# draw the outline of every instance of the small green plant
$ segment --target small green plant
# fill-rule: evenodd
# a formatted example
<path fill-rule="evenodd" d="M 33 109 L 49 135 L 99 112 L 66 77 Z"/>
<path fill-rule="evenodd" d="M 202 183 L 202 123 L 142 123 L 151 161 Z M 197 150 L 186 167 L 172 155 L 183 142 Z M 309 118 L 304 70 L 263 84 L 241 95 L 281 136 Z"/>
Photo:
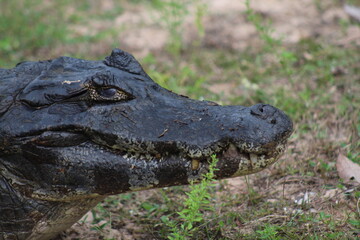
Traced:
<path fill-rule="evenodd" d="M 183 67 L 179 67 L 175 73 L 171 73 L 167 71 L 158 71 L 152 68 L 148 69 L 148 73 L 157 83 L 163 87 L 171 90 L 180 94 L 185 94 L 191 97 L 196 98 L 200 98 L 208 92 L 203 86 L 203 84 L 207 78 L 204 76 L 199 76 L 196 71 L 192 70 L 188 65 Z M 148 64 L 156 64 L 156 60 L 150 54 L 143 60 Z"/>
<path fill-rule="evenodd" d="M 207 11 L 207 4 L 205 3 L 201 0 L 197 0 L 196 10 L 195 17 L 195 25 L 197 29 L 197 32 L 200 38 L 200 42 L 202 40 L 205 35 L 205 28 L 203 22 L 204 16 L 206 15 Z M 197 43 L 198 45 L 200 44 L 198 43 Z"/>
<path fill-rule="evenodd" d="M 170 33 L 170 38 L 168 46 L 168 50 L 171 54 L 175 55 L 179 54 L 182 47 L 183 38 L 182 37 L 184 19 L 189 13 L 188 7 L 189 1 L 164 0 L 163 0 L 153 0 L 153 5 L 159 12 L 161 16 L 159 19 L 165 27 Z"/>
<path fill-rule="evenodd" d="M 279 226 L 268 224 L 266 224 L 263 229 L 264 230 L 258 230 L 256 231 L 258 240 L 259 239 L 274 240 L 282 239 L 279 237 L 278 236 Z"/>
<path fill-rule="evenodd" d="M 257 30 L 259 34 L 261 39 L 265 42 L 265 46 L 264 50 L 268 52 L 272 52 L 277 47 L 281 45 L 281 40 L 273 37 L 272 34 L 275 31 L 271 28 L 271 24 L 269 21 L 266 25 L 264 22 L 265 22 L 261 15 L 256 13 L 255 12 L 251 7 L 250 4 L 251 0 L 246 0 L 245 2 L 247 19 L 254 25 Z"/>
<path fill-rule="evenodd" d="M 247 19 L 254 25 L 260 37 L 264 42 L 264 52 L 272 54 L 277 58 L 279 63 L 282 68 L 278 69 L 290 78 L 293 73 L 293 69 L 292 65 L 297 61 L 296 55 L 292 52 L 281 47 L 283 43 L 281 38 L 277 38 L 273 36 L 274 29 L 271 26 L 271 21 L 266 22 L 261 15 L 256 13 L 251 7 L 250 4 L 251 0 L 245 0 Z"/>
<path fill-rule="evenodd" d="M 204 36 L 205 32 L 204 26 L 202 20 L 206 13 L 207 5 L 200 0 L 191 1 L 189 0 L 178 1 L 174 0 L 154 0 L 152 3 L 155 8 L 159 11 L 160 15 L 159 21 L 165 26 L 169 33 L 170 37 L 167 48 L 168 52 L 174 56 L 178 56 L 183 47 L 183 39 L 184 25 L 185 19 L 190 13 L 189 9 L 190 5 L 195 5 L 195 25 L 197 29 L 200 39 Z"/>
<path fill-rule="evenodd" d="M 178 212 L 178 221 L 174 220 L 171 220 L 167 217 L 163 217 L 162 220 L 164 222 L 171 228 L 171 233 L 167 238 L 171 240 L 176 240 L 193 239 L 195 231 L 199 224 L 200 223 L 204 222 L 204 216 L 202 212 L 206 210 L 209 211 L 213 210 L 212 206 L 210 205 L 211 195 L 208 189 L 213 186 L 212 182 L 215 176 L 214 172 L 217 170 L 216 167 L 218 160 L 214 154 L 211 158 L 211 161 L 209 165 L 209 171 L 203 175 L 202 181 L 198 184 L 191 183 L 190 188 L 190 192 L 186 193 L 187 197 L 184 203 L 184 208 Z"/>

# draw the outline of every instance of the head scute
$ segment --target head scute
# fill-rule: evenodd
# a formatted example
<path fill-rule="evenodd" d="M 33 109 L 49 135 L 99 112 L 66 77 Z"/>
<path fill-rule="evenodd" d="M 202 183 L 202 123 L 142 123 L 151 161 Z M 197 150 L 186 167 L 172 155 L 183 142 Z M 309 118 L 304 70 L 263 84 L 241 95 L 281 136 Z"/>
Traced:
<path fill-rule="evenodd" d="M 117 68 L 121 70 L 129 72 L 135 74 L 144 75 L 142 76 L 146 75 L 143 69 L 138 61 L 130 54 L 120 49 L 115 48 L 117 49 L 113 49 L 111 55 L 105 58 L 104 63 L 109 66 Z"/>

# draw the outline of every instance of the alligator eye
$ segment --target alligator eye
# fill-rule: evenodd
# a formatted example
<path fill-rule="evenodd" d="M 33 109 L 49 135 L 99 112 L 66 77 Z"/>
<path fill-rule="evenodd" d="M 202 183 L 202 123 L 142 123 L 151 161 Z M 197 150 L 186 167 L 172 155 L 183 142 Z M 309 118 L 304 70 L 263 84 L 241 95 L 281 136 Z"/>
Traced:
<path fill-rule="evenodd" d="M 100 88 L 102 89 L 97 89 L 97 93 L 101 96 L 105 98 L 112 98 L 116 95 L 117 91 L 117 89 L 113 88 Z"/>
<path fill-rule="evenodd" d="M 101 87 L 97 88 L 91 87 L 89 89 L 91 99 L 97 101 L 115 101 L 130 100 L 134 98 L 131 94 L 128 93 L 117 88 L 111 87 Z"/>

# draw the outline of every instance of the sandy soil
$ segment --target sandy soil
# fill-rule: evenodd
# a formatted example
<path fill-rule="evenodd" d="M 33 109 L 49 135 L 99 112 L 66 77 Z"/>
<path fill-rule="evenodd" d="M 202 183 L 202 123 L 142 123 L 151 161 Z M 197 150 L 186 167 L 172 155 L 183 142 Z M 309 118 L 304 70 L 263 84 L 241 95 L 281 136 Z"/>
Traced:
<path fill-rule="evenodd" d="M 343 45 L 353 43 L 360 44 L 360 31 L 358 27 L 341 28 L 338 23 L 342 20 L 348 20 L 349 16 L 345 12 L 340 4 L 335 4 L 331 1 L 326 1 L 316 6 L 313 0 L 288 1 L 284 0 L 253 0 L 250 7 L 267 19 L 271 20 L 274 36 L 283 38 L 284 43 L 295 44 L 302 39 L 311 38 L 320 38 L 333 43 Z M 169 35 L 162 21 L 158 20 L 161 16 L 157 11 L 145 5 L 124 4 L 125 11 L 113 21 L 95 20 L 89 20 L 84 24 L 71 26 L 76 35 L 91 35 L 105 30 L 111 27 L 119 30 L 115 39 L 105 40 L 81 51 L 107 54 L 106 46 L 115 44 L 141 58 L 151 53 L 164 51 Z M 205 35 L 202 41 L 203 46 L 211 48 L 224 48 L 239 51 L 249 47 L 256 47 L 260 42 L 254 25 L 247 21 L 245 14 L 246 9 L 244 1 L 220 0 L 208 0 L 207 5 L 207 13 L 203 20 L 205 28 Z M 182 36 L 185 43 L 190 43 L 198 38 L 195 22 L 195 6 L 190 6 L 190 14 L 186 17 Z M 101 3 L 98 9 L 103 10 L 111 8 L 112 0 L 106 0 Z"/>
<path fill-rule="evenodd" d="M 329 4 L 323 6 L 324 10 L 317 9 L 313 0 L 288 1 L 284 0 L 253 0 L 251 6 L 255 12 L 260 13 L 266 18 L 271 20 L 274 32 L 274 36 L 283 38 L 285 43 L 295 43 L 303 39 L 316 37 L 320 37 L 334 43 L 342 44 L 346 44 L 349 38 L 360 44 L 360 32 L 359 28 L 355 27 L 347 29 L 346 38 L 338 24 L 339 20 L 350 18 L 339 5 L 332 6 Z M 203 40 L 203 44 L 208 47 L 225 48 L 240 50 L 258 44 L 256 30 L 252 23 L 248 22 L 244 13 L 246 9 L 244 1 L 220 0 L 207 1 L 208 5 L 208 13 L 204 20 L 205 30 L 205 36 Z M 120 39 L 120 43 L 133 51 L 137 52 L 141 55 L 146 54 L 150 51 L 158 51 L 163 49 L 167 41 L 167 32 L 161 25 L 157 24 L 157 17 L 155 13 L 150 13 L 144 9 L 137 9 L 137 13 L 130 12 L 126 12 L 116 20 L 116 23 L 123 26 L 125 22 L 127 26 Z M 184 30 L 184 42 L 192 42 L 196 36 L 193 16 L 189 16 L 186 20 L 186 26 Z M 136 29 L 129 24 L 129 22 L 137 25 Z"/>

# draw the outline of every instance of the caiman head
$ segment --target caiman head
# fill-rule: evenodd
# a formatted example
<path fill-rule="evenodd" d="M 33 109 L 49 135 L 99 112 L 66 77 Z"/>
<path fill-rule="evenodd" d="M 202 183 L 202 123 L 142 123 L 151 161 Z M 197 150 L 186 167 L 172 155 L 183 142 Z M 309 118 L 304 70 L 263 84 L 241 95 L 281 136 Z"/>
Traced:
<path fill-rule="evenodd" d="M 202 174 L 208 170 L 208 161 L 214 153 L 219 160 L 216 173 L 216 178 L 224 178 L 240 176 L 257 172 L 274 163 L 285 149 L 286 142 L 292 131 L 292 122 L 283 112 L 267 104 L 257 104 L 251 107 L 235 106 L 221 106 L 211 102 L 193 100 L 162 88 L 147 75 L 133 56 L 116 48 L 104 61 L 89 61 L 66 57 L 62 57 L 48 61 L 19 63 L 15 69 L 0 70 L 0 120 L 0 176 L 3 180 L 5 188 L 16 192 L 20 199 L 33 201 L 68 203 L 85 199 L 99 199 L 105 196 L 135 190 L 185 184 L 200 179 Z"/>

